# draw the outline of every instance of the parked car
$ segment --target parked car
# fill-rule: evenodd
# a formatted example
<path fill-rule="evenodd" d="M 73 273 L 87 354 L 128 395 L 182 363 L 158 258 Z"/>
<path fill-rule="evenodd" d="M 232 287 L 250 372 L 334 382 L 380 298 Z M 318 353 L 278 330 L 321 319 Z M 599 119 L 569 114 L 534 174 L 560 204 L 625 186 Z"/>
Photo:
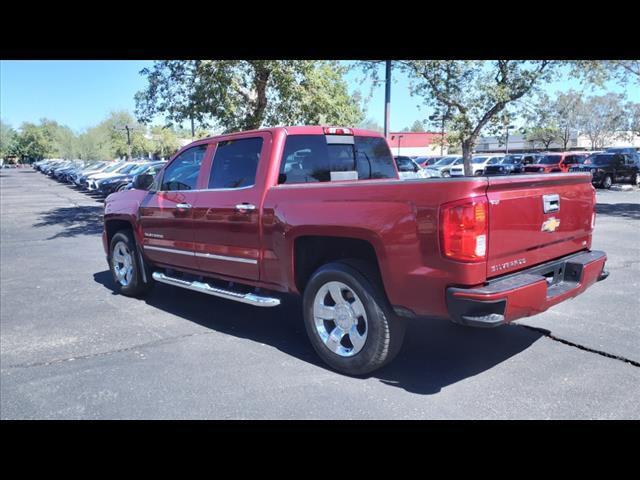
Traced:
<path fill-rule="evenodd" d="M 76 185 L 80 187 L 86 187 L 86 183 L 89 176 L 95 174 L 103 172 L 108 168 L 114 165 L 119 162 L 112 162 L 105 161 L 101 162 L 98 162 L 79 172 L 75 175 L 73 180 Z"/>
<path fill-rule="evenodd" d="M 478 176 L 483 174 L 486 165 L 491 161 L 495 163 L 500 161 L 505 155 L 499 154 L 491 154 L 489 155 L 476 155 L 472 157 L 471 162 L 472 171 L 474 176 Z M 450 174 L 452 177 L 457 176 L 464 176 L 464 165 L 460 164 L 455 166 L 450 169 Z"/>
<path fill-rule="evenodd" d="M 432 165 L 428 166 L 425 170 L 429 171 L 433 176 L 440 177 L 450 177 L 450 169 L 454 166 L 463 164 L 463 156 L 453 155 L 451 156 L 446 156 L 437 161 Z"/>
<path fill-rule="evenodd" d="M 573 167 L 577 166 L 582 165 L 591 154 L 590 152 L 582 152 L 580 153 L 576 153 L 568 155 L 565 159 L 565 162 L 567 166 L 567 172 Z"/>
<path fill-rule="evenodd" d="M 112 179 L 122 175 L 126 175 L 141 165 L 143 164 L 139 162 L 124 162 L 119 167 L 110 172 L 106 170 L 102 173 L 91 175 L 88 182 L 88 190 L 93 191 L 99 191 L 102 184 Z"/>
<path fill-rule="evenodd" d="M 432 165 L 443 157 L 444 156 L 419 156 L 414 159 L 415 162 L 423 168 L 425 168 L 431 165 Z"/>
<path fill-rule="evenodd" d="M 581 154 L 581 152 L 548 152 L 539 154 L 536 160 L 536 163 L 525 166 L 523 170 L 527 173 L 546 173 L 569 172 L 569 166 L 576 156 Z"/>
<path fill-rule="evenodd" d="M 315 351 L 331 367 L 346 374 L 363 375 L 389 362 L 401 347 L 407 317 L 442 317 L 470 326 L 495 326 L 538 313 L 579 294 L 605 276 L 606 253 L 590 250 L 594 221 L 595 192 L 587 175 L 560 177 L 462 178 L 455 182 L 437 179 L 427 182 L 400 181 L 388 143 L 378 132 L 354 129 L 312 126 L 271 128 L 202 139 L 182 148 L 156 176 L 137 175 L 134 189 L 114 193 L 105 199 L 103 245 L 118 293 L 142 297 L 156 281 L 260 307 L 276 307 L 289 294 L 301 295 L 305 328 Z M 357 178 L 332 180 L 331 172 L 344 172 L 349 165 L 358 171 Z M 290 168 L 302 159 L 302 168 Z M 526 209 L 527 222 L 520 221 Z"/>
<path fill-rule="evenodd" d="M 161 161 L 157 161 L 155 162 L 147 162 L 139 164 L 136 168 L 131 169 L 128 173 L 120 174 L 104 179 L 98 182 L 98 188 L 102 194 L 106 196 L 114 192 L 124 190 L 131 183 L 136 175 L 143 174 L 155 175 L 162 167 L 167 162 Z"/>
<path fill-rule="evenodd" d="M 525 159 L 527 156 L 520 154 L 510 154 L 500 158 L 490 159 L 485 166 L 483 174 L 488 176 L 493 175 L 500 175 L 519 174 L 523 172 Z M 528 155 L 528 160 L 532 159 L 532 155 Z"/>
<path fill-rule="evenodd" d="M 602 188 L 609 189 L 613 183 L 631 183 L 640 186 L 640 161 L 637 154 L 605 152 L 594 155 L 590 157 L 590 163 L 587 165 L 575 166 L 570 169 L 571 172 L 590 172 L 593 184 Z"/>
<path fill-rule="evenodd" d="M 394 159 L 396 163 L 397 168 L 400 179 L 425 178 L 429 178 L 432 176 L 418 165 L 414 160 L 409 157 L 405 156 L 395 156 Z"/>
<path fill-rule="evenodd" d="M 92 173 L 87 175 L 84 180 L 82 186 L 89 190 L 95 190 L 95 180 L 107 177 L 115 172 L 119 169 L 124 167 L 127 163 L 123 161 L 116 161 L 110 163 L 107 167 L 97 172 Z"/>
<path fill-rule="evenodd" d="M 72 160 L 68 162 L 63 166 L 53 170 L 53 177 L 63 182 L 67 182 L 67 175 L 76 171 L 79 169 L 84 168 L 85 163 L 80 160 Z"/>

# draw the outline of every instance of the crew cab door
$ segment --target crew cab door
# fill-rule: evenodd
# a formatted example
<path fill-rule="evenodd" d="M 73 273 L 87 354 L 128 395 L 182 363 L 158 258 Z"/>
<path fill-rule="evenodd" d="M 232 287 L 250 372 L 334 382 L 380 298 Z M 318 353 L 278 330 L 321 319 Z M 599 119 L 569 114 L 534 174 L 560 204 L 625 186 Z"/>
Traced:
<path fill-rule="evenodd" d="M 193 209 L 198 197 L 198 186 L 208 145 L 202 144 L 187 149 L 174 158 L 163 171 L 158 174 L 147 195 L 140 204 L 139 215 L 144 237 L 143 246 L 145 255 L 152 263 L 190 269 L 198 269 L 194 251 Z"/>
<path fill-rule="evenodd" d="M 270 131 L 243 135 L 235 135 L 219 139 L 215 145 L 215 150 L 207 168 L 206 185 L 197 198 L 193 214 L 195 237 L 194 249 L 199 270 L 237 279 L 258 280 L 261 256 L 261 209 L 272 139 Z"/>

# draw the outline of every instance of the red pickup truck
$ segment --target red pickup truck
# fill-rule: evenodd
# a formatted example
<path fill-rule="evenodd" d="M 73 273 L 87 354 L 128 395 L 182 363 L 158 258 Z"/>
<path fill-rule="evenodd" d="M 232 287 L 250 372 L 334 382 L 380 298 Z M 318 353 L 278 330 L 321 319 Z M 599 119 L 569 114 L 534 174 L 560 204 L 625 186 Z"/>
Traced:
<path fill-rule="evenodd" d="M 105 202 L 103 244 L 116 285 L 123 295 L 143 295 L 156 281 L 262 307 L 277 307 L 286 294 L 303 295 L 304 324 L 314 349 L 325 362 L 340 372 L 357 375 L 370 372 L 390 361 L 401 346 L 407 317 L 447 318 L 464 325 L 490 327 L 535 314 L 578 294 L 605 277 L 606 253 L 590 250 L 595 218 L 595 193 L 589 174 L 529 175 L 400 180 L 387 141 L 377 133 L 358 129 L 315 127 L 281 127 L 224 135 L 197 141 L 181 149 L 154 178 L 142 175 L 135 179 L 133 189 L 110 195 Z"/>

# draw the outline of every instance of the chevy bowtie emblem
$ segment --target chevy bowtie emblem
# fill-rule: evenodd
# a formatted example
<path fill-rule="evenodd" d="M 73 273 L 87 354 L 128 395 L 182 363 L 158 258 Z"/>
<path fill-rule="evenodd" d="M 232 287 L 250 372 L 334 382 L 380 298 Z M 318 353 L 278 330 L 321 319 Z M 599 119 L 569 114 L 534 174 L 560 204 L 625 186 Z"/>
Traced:
<path fill-rule="evenodd" d="M 556 219 L 555 217 L 551 217 L 544 222 L 542 224 L 541 231 L 546 232 L 554 232 L 560 225 L 560 220 Z"/>

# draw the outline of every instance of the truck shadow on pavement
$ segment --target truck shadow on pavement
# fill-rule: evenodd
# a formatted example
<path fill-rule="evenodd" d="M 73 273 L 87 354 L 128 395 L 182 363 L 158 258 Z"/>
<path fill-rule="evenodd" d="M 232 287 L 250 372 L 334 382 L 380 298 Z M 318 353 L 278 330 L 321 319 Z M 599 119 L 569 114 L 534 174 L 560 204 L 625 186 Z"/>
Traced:
<path fill-rule="evenodd" d="M 425 319 L 409 321 L 402 350 L 392 363 L 363 378 L 376 378 L 387 385 L 397 387 L 416 394 L 429 395 L 438 393 L 445 387 L 486 371 L 526 349 L 540 338 L 543 334 L 514 325 L 485 330 L 463 327 L 444 320 Z M 262 309 L 216 298 L 195 292 L 157 283 L 150 295 L 143 300 L 149 305 L 215 331 L 272 346 L 286 354 L 322 368 L 329 370 L 317 356 L 307 338 L 301 315 L 301 301 L 295 297 L 287 297 L 279 307 Z M 110 271 L 94 273 L 94 280 L 116 294 L 115 287 Z"/>
<path fill-rule="evenodd" d="M 102 206 L 75 206 L 71 207 L 62 207 L 47 211 L 41 214 L 40 221 L 32 226 L 39 228 L 54 226 L 62 227 L 64 229 L 48 238 L 48 240 L 64 237 L 74 237 L 78 235 L 90 235 L 101 234 L 103 227 L 103 222 L 102 217 L 104 209 Z"/>
<path fill-rule="evenodd" d="M 606 215 L 615 216 L 637 220 L 640 220 L 640 204 L 636 203 L 616 203 L 612 204 L 596 203 L 596 215 Z M 597 223 L 597 217 L 596 219 L 596 225 Z"/>

